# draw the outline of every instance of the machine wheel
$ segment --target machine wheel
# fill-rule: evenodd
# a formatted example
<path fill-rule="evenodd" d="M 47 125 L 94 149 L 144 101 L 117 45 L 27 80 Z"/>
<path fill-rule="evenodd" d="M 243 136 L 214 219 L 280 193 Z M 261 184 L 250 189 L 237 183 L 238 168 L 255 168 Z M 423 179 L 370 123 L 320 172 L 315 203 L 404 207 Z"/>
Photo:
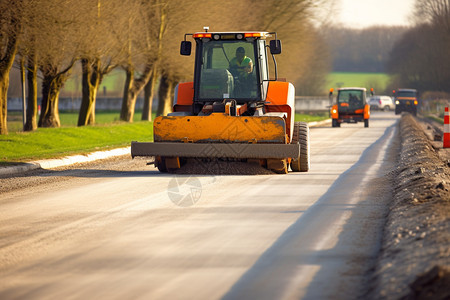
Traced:
<path fill-rule="evenodd" d="M 295 122 L 294 127 L 294 133 L 292 143 L 296 143 L 300 144 L 300 159 L 293 159 L 291 162 L 291 167 L 292 171 L 297 172 L 305 172 L 309 171 L 310 167 L 310 142 L 309 144 L 310 136 L 309 127 L 307 123 L 303 122 Z"/>
<path fill-rule="evenodd" d="M 384 108 L 384 111 L 390 111 L 390 108 L 387 104 Z"/>
<path fill-rule="evenodd" d="M 155 164 L 158 169 L 161 173 L 167 173 L 168 171 L 167 166 L 166 168 L 165 158 L 163 157 L 156 157 L 155 160 Z"/>
<path fill-rule="evenodd" d="M 338 127 L 337 124 L 338 124 L 336 119 L 332 119 L 332 127 Z"/>
<path fill-rule="evenodd" d="M 364 119 L 364 127 L 369 127 L 369 119 Z"/>

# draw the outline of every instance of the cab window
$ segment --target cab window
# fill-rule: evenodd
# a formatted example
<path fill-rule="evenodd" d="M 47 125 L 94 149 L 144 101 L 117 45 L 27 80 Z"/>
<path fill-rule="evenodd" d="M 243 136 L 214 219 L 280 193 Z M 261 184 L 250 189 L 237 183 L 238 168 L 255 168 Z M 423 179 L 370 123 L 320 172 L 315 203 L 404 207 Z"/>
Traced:
<path fill-rule="evenodd" d="M 199 98 L 206 100 L 214 100 L 231 98 L 236 99 L 254 99 L 258 98 L 255 62 L 255 51 L 253 42 L 241 41 L 232 40 L 234 41 L 213 41 L 203 42 L 202 53 L 202 63 L 200 73 Z M 238 48 L 240 53 L 244 52 L 243 59 L 239 62 L 236 57 Z M 250 63 L 252 66 L 251 71 L 247 71 Z"/>

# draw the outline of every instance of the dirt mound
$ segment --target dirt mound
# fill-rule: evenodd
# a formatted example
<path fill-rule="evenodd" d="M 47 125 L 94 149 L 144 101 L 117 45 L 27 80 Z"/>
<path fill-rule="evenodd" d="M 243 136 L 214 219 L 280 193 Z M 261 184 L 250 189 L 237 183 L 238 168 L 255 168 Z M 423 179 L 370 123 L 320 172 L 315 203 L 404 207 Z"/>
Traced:
<path fill-rule="evenodd" d="M 411 290 L 410 294 L 405 297 L 407 299 L 428 299 L 441 300 L 450 299 L 450 268 L 448 267 L 435 266 L 427 272 L 417 277 L 417 278 L 410 286 Z"/>
<path fill-rule="evenodd" d="M 442 285 L 449 280 L 450 250 L 450 169 L 447 163 L 441 159 L 424 133 L 413 117 L 408 114 L 404 114 L 400 122 L 400 128 L 402 140 L 402 149 L 399 155 L 399 162 L 395 171 L 394 194 L 386 224 L 381 252 L 375 273 L 375 278 L 370 295 L 372 299 L 424 299 L 425 295 L 434 299 L 448 299 L 448 285 Z M 436 279 L 429 281 L 430 276 Z M 442 274 L 438 276 L 429 274 Z"/>

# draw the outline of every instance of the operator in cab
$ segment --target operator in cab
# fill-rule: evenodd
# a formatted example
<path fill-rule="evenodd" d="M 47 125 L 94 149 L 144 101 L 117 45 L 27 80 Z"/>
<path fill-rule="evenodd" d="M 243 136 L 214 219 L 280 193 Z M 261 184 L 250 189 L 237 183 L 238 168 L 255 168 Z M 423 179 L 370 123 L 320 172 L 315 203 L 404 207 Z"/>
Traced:
<path fill-rule="evenodd" d="M 245 49 L 242 47 L 238 47 L 236 50 L 236 57 L 232 58 L 229 64 L 229 69 L 231 73 L 234 77 L 238 77 L 239 80 L 244 81 L 249 77 L 249 74 L 251 74 L 253 70 L 253 63 L 251 59 L 245 55 Z"/>

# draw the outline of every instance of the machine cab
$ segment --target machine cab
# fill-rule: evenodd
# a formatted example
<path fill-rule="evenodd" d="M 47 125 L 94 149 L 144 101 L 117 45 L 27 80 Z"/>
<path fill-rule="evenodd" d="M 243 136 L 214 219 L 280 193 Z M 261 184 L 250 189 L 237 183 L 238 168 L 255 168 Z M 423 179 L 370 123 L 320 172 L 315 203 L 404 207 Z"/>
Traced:
<path fill-rule="evenodd" d="M 231 99 L 238 104 L 253 103 L 264 103 L 266 98 L 269 76 L 266 47 L 266 38 L 270 37 L 272 33 L 264 32 L 217 32 L 211 33 L 205 32 L 193 34 L 196 46 L 194 81 L 194 95 L 193 100 L 199 108 L 206 103 L 221 102 Z M 277 54 L 281 52 L 281 44 L 279 40 L 272 40 L 270 44 L 271 54 Z M 190 42 L 183 41 L 180 49 L 181 55 L 189 55 L 191 51 Z"/>
<path fill-rule="evenodd" d="M 265 40 L 258 37 L 245 37 L 245 33 L 214 33 L 211 38 L 198 38 L 193 34 L 197 45 L 196 58 L 196 66 L 194 84 L 194 101 L 208 101 L 215 100 L 220 101 L 230 98 L 235 100 L 239 103 L 243 103 L 253 101 L 262 101 L 263 96 L 262 81 L 268 79 L 267 65 L 265 45 Z"/>

